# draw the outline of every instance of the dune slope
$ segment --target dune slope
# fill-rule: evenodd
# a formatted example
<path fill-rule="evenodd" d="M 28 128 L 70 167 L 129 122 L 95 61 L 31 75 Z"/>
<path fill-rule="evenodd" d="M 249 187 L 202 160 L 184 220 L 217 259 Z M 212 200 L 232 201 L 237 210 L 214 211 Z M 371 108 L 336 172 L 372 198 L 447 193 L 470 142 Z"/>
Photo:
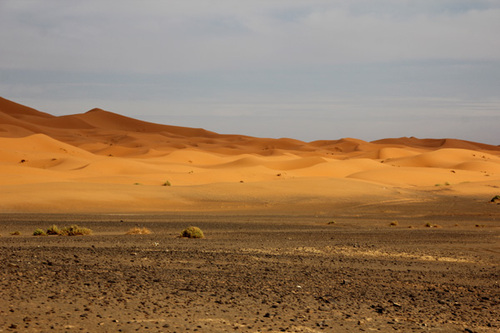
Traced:
<path fill-rule="evenodd" d="M 454 139 L 422 139 L 410 138 L 386 139 L 370 142 L 349 138 L 308 142 L 291 139 L 272 139 L 233 135 L 223 135 L 205 130 L 149 123 L 98 109 L 79 114 L 58 117 L 0 98 L 0 184 L 2 188 L 0 212 L 58 211 L 209 211 L 218 210 L 245 211 L 250 210 L 323 211 L 334 202 L 371 202 L 404 196 L 425 200 L 420 193 L 452 193 L 456 195 L 496 195 L 500 188 L 500 147 Z"/>

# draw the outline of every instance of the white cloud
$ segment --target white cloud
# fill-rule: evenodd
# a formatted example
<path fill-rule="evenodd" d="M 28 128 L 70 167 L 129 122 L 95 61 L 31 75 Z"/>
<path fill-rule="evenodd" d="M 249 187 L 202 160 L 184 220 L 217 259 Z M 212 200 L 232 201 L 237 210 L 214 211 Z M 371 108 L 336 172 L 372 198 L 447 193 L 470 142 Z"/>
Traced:
<path fill-rule="evenodd" d="M 496 1 L 263 1 L 59 1 L 7 1 L 2 2 L 0 30 L 3 46 L 0 52 L 3 67 L 82 71 L 128 71 L 149 73 L 246 67 L 255 69 L 266 68 L 338 64 L 356 62 L 384 62 L 397 60 L 446 58 L 459 59 L 500 59 L 500 41 L 495 32 L 500 30 L 500 7 Z"/>

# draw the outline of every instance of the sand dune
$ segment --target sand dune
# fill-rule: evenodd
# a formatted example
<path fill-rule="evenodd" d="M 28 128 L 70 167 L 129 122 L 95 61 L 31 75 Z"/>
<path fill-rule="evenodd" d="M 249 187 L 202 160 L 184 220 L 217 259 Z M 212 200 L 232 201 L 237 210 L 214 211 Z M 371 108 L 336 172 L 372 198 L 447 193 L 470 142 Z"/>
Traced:
<path fill-rule="evenodd" d="M 273 209 L 279 206 L 283 209 L 297 210 L 319 205 L 330 206 L 332 202 L 370 201 L 366 194 L 379 199 L 402 194 L 401 189 L 406 189 L 406 195 L 418 197 L 417 193 L 441 193 L 443 189 L 462 195 L 477 193 L 498 194 L 500 178 L 500 147 L 454 139 L 425 139 L 409 138 L 385 139 L 369 142 L 351 138 L 307 142 L 291 139 L 271 139 L 219 134 L 205 130 L 149 123 L 95 108 L 85 113 L 58 117 L 0 98 L 0 185 L 2 189 L 0 211 L 119 211 L 148 211 Z"/>
<path fill-rule="evenodd" d="M 455 168 L 459 165 L 471 161 L 490 161 L 498 163 L 500 159 L 496 156 L 486 153 L 478 153 L 477 151 L 462 149 L 443 148 L 435 151 L 420 154 L 408 157 L 399 158 L 386 160 L 385 162 L 398 167 L 406 166 L 419 167 L 453 168 Z"/>

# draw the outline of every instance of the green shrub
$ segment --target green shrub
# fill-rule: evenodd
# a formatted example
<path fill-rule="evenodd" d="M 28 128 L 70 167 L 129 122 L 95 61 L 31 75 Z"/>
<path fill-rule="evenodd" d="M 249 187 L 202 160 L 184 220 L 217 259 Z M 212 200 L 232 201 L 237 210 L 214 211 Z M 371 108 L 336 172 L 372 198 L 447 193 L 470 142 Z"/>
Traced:
<path fill-rule="evenodd" d="M 493 197 L 490 201 L 490 202 L 495 203 L 499 203 L 500 205 L 500 195 L 497 195 Z"/>
<path fill-rule="evenodd" d="M 47 235 L 44 230 L 40 229 L 36 229 L 33 233 L 34 236 L 45 236 Z"/>
<path fill-rule="evenodd" d="M 87 235 L 88 235 L 92 234 L 92 230 L 87 228 L 81 227 L 77 225 L 71 225 L 71 226 L 63 228 L 60 232 L 59 234 L 61 235 L 68 236 Z"/>
<path fill-rule="evenodd" d="M 49 227 L 46 232 L 47 235 L 58 235 L 62 232 L 61 231 L 56 225 L 53 225 Z"/>
<path fill-rule="evenodd" d="M 204 238 L 204 236 L 203 232 L 200 228 L 192 226 L 187 228 L 182 231 L 180 237 L 195 238 Z"/>
<path fill-rule="evenodd" d="M 170 180 L 169 182 L 168 180 L 166 181 L 161 185 L 164 186 L 171 186 Z"/>
<path fill-rule="evenodd" d="M 15 232 L 11 232 L 10 235 L 17 236 L 22 234 L 18 231 L 13 231 Z"/>

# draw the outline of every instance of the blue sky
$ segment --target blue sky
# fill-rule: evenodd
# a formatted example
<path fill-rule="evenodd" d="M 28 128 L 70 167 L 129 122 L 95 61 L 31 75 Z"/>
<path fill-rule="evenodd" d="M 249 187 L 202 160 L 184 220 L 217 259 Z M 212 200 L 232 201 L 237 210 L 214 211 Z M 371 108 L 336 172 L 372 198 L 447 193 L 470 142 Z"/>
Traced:
<path fill-rule="evenodd" d="M 200 127 L 222 133 L 234 133 L 265 137 L 290 137 L 307 141 L 351 137 L 367 140 L 405 136 L 465 139 L 499 145 L 500 139 L 500 0 L 397 0 L 307 1 L 285 0 L 267 1 L 203 0 L 163 1 L 53 1 L 1 0 L 0 5 L 0 95 L 43 111 L 57 115 L 80 113 L 95 107 L 153 122 L 183 126 Z"/>

